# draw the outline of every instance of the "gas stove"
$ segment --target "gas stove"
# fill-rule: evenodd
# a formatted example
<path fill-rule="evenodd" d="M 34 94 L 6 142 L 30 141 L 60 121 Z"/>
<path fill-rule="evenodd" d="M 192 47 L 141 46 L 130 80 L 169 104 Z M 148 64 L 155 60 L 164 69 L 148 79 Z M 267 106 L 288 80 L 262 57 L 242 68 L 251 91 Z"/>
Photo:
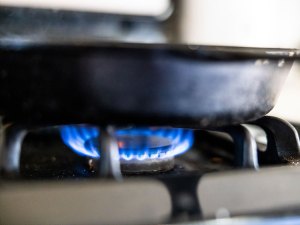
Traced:
<path fill-rule="evenodd" d="M 175 128 L 149 127 L 110 128 L 106 131 L 90 125 L 73 125 L 49 127 L 30 131 L 23 140 L 22 146 L 18 143 L 23 137 L 13 132 L 8 134 L 1 143 L 15 143 L 11 145 L 5 145 L 6 153 L 2 159 L 1 206 L 1 218 L 5 224 L 41 224 L 44 220 L 48 224 L 141 224 L 183 223 L 208 220 L 225 223 L 232 223 L 241 216 L 249 224 L 255 221 L 267 221 L 279 217 L 281 222 L 297 220 L 299 199 L 297 191 L 297 183 L 299 156 L 299 140 L 297 130 L 289 123 L 275 117 L 266 116 L 249 124 L 228 126 L 216 129 L 207 129 L 195 130 Z M 3 130 L 13 130 L 13 127 L 7 127 Z M 16 152 L 16 144 L 22 147 Z"/>
<path fill-rule="evenodd" d="M 89 1 L 85 3 L 24 1 L 4 0 L 0 5 L 0 219 L 0 225 L 31 224 L 67 225 L 74 224 L 254 224 L 300 224 L 299 164 L 300 160 L 299 124 L 266 114 L 274 107 L 284 82 L 294 62 L 300 57 L 297 33 L 284 26 L 285 35 L 273 35 L 271 40 L 267 33 L 277 34 L 274 24 L 286 24 L 287 17 L 282 21 L 275 12 L 280 8 L 286 13 L 288 8 L 296 9 L 299 3 L 290 0 L 287 8 L 278 2 L 270 6 L 268 13 L 271 24 L 267 30 L 264 25 L 265 12 L 256 11 L 256 19 L 250 19 L 245 15 L 253 10 L 256 1 L 249 1 L 242 6 L 239 1 L 231 0 L 226 4 L 217 0 L 213 1 L 223 6 L 228 10 L 213 10 L 212 1 L 153 1 L 145 6 L 138 1 L 128 0 L 125 8 L 117 4 Z M 196 24 L 202 33 L 191 33 L 187 20 L 192 21 L 191 28 L 195 27 L 195 19 L 186 12 L 195 8 L 201 9 L 202 15 Z M 226 26 L 234 35 L 229 37 L 219 33 Z M 210 29 L 206 21 L 211 21 L 219 29 Z M 297 26 L 297 21 L 294 17 L 289 20 L 291 26 Z M 249 28 L 246 36 L 241 33 L 245 26 Z M 230 12 L 231 17 L 224 15 L 223 11 Z"/>

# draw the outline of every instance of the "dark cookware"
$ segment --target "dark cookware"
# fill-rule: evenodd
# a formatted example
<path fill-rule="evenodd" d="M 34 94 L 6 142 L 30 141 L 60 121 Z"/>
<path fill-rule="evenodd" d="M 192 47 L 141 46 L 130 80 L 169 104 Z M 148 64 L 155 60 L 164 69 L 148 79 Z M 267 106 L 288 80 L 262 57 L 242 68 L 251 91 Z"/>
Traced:
<path fill-rule="evenodd" d="M 0 55 L 0 114 L 5 122 L 14 122 L 33 125 L 45 125 L 79 123 L 109 124 L 168 125 L 190 127 L 213 127 L 257 119 L 269 112 L 272 108 L 293 62 L 294 50 L 270 49 L 232 48 L 173 45 L 102 44 L 89 46 L 73 45 L 28 46 L 20 49 L 1 46 Z"/>

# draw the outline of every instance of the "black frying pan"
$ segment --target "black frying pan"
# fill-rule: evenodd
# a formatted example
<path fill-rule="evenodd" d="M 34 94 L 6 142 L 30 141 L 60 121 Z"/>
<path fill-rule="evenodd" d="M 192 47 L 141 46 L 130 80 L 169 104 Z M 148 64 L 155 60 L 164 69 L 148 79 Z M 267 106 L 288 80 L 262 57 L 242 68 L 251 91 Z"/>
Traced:
<path fill-rule="evenodd" d="M 100 46 L 67 46 L 29 47 L 25 49 L 1 49 L 0 54 L 0 113 L 3 117 L 5 122 L 15 122 L 36 125 L 65 124 L 74 123 L 116 124 L 125 125 L 132 124 L 143 125 L 168 125 L 190 127 L 199 127 L 218 126 L 243 122 L 256 119 L 268 113 L 272 108 L 293 62 L 293 50 L 203 47 L 196 46 L 138 45 L 129 44 L 119 45 L 107 44 Z"/>

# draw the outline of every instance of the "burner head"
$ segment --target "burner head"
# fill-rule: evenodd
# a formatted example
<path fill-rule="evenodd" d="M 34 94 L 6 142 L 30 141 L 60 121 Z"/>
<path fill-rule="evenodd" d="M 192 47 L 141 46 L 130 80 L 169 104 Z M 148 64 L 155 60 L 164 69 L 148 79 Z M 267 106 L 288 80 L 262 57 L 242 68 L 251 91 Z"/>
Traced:
<path fill-rule="evenodd" d="M 118 143 L 121 167 L 123 172 L 132 173 L 166 171 L 172 169 L 174 165 L 174 156 L 181 154 L 188 150 L 191 146 L 193 142 L 193 134 L 192 130 L 187 130 L 179 128 L 129 128 L 116 130 L 114 134 Z M 64 126 L 60 128 L 62 138 L 65 144 L 73 150 L 81 155 L 88 156 L 92 158 L 100 158 L 101 153 L 99 142 L 100 132 L 98 128 L 84 125 Z"/>
<path fill-rule="evenodd" d="M 170 170 L 173 169 L 175 164 L 174 157 L 169 157 L 171 158 L 155 159 L 146 159 L 142 161 L 136 160 L 131 160 L 127 161 L 125 160 L 121 160 L 121 171 L 127 174 L 131 174 L 148 173 L 165 172 Z"/>

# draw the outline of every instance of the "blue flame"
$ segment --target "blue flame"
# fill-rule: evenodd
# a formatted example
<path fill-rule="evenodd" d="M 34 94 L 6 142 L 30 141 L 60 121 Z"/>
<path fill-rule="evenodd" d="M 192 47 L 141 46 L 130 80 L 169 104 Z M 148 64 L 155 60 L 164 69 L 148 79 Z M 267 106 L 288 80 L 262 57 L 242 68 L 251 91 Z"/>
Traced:
<path fill-rule="evenodd" d="M 193 144 L 193 131 L 179 128 L 131 128 L 127 129 L 120 129 L 115 132 L 115 135 L 118 142 L 120 158 L 122 160 L 135 160 L 156 159 L 169 158 L 186 152 Z M 81 155 L 96 158 L 100 157 L 98 139 L 99 141 L 100 132 L 97 127 L 82 125 L 69 125 L 60 127 L 60 131 L 63 142 L 70 148 L 77 153 Z M 128 142 L 126 146 L 126 141 Z"/>
<path fill-rule="evenodd" d="M 88 156 L 95 158 L 95 157 L 99 157 L 98 150 L 94 148 L 91 146 L 90 148 L 86 148 L 85 143 L 89 139 L 98 137 L 100 133 L 98 129 L 98 128 L 90 126 L 88 127 L 84 125 L 78 125 L 74 126 L 62 126 L 60 129 L 61 136 L 63 141 L 66 145 L 77 153 L 81 155 Z"/>

